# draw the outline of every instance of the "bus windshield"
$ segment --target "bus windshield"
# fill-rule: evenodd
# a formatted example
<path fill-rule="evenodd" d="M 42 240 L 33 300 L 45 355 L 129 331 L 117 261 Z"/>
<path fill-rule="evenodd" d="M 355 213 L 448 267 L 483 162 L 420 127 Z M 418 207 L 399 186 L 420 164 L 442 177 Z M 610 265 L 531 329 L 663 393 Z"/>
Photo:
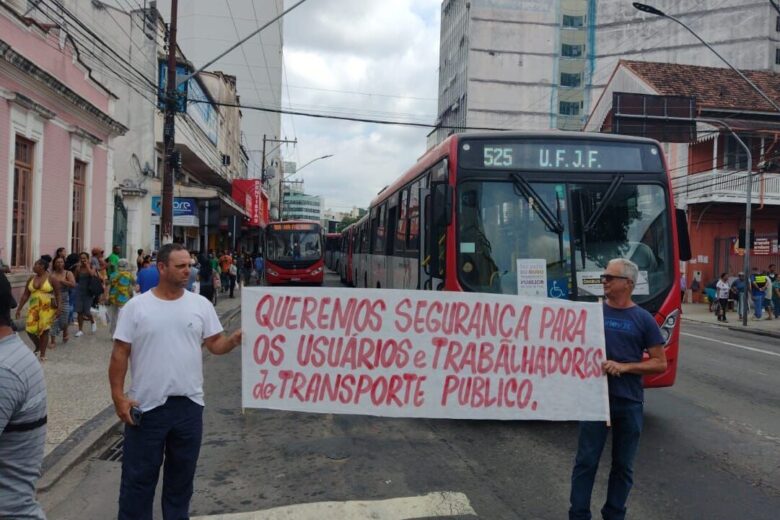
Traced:
<path fill-rule="evenodd" d="M 673 281 L 672 250 L 667 193 L 661 184 L 628 182 L 623 176 L 604 177 L 597 182 L 528 182 L 519 175 L 512 175 L 513 181 L 465 181 L 458 185 L 458 276 L 464 288 L 471 291 L 518 294 L 518 260 L 546 266 L 546 296 L 591 301 L 603 294 L 599 276 L 611 258 L 627 257 L 638 265 L 640 274 L 634 293 L 636 303 L 645 302 L 669 289 Z"/>
<path fill-rule="evenodd" d="M 267 235 L 267 260 L 280 262 L 313 261 L 322 257 L 321 241 L 319 229 L 287 231 L 288 230 L 276 230 L 269 228 Z"/>

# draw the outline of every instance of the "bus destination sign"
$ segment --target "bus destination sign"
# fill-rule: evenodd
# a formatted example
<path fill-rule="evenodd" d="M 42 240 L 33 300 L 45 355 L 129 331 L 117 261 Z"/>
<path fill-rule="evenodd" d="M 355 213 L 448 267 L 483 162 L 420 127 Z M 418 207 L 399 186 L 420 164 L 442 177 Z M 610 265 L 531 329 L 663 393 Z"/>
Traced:
<path fill-rule="evenodd" d="M 270 224 L 270 228 L 274 231 L 312 231 L 316 230 L 318 225 L 314 223 L 278 223 L 274 224 Z"/>
<path fill-rule="evenodd" d="M 558 171 L 577 172 L 581 171 L 626 172 L 657 172 L 664 171 L 658 149 L 653 144 L 631 143 L 600 143 L 571 141 L 529 140 L 515 142 L 465 141 L 461 143 L 460 158 L 461 165 L 466 168 L 522 170 L 531 171 Z"/>

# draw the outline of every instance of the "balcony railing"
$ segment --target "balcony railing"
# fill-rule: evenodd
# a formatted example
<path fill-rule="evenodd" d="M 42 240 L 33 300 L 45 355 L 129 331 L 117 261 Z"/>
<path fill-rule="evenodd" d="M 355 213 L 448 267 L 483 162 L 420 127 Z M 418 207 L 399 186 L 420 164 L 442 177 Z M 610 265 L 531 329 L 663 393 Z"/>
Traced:
<path fill-rule="evenodd" d="M 721 202 L 744 203 L 746 198 L 746 189 L 747 175 L 745 171 L 725 170 L 719 170 L 688 175 L 688 176 L 673 180 L 675 199 L 688 204 L 702 202 Z M 752 199 L 753 203 L 760 203 L 760 197 L 763 191 L 763 204 L 780 205 L 780 174 L 772 173 L 759 174 L 753 173 Z"/>

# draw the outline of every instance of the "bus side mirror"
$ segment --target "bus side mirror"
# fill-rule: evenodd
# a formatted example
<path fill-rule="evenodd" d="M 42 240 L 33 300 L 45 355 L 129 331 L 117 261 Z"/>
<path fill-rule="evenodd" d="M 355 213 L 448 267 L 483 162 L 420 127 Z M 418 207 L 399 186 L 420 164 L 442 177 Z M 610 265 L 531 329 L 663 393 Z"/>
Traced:
<path fill-rule="evenodd" d="M 692 255 L 691 251 L 690 238 L 688 232 L 688 225 L 686 212 L 682 209 L 676 209 L 676 223 L 678 239 L 679 259 L 682 261 L 687 261 L 691 259 Z"/>

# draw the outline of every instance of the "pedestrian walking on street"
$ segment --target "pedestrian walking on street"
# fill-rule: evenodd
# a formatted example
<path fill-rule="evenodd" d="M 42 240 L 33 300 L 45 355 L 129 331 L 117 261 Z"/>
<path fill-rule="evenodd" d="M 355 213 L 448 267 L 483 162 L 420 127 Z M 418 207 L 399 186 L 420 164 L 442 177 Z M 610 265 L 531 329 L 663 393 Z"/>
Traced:
<path fill-rule="evenodd" d="M 160 250 L 158 256 L 159 284 L 151 290 L 130 300 L 122 311 L 115 334 L 109 370 L 110 385 L 116 413 L 125 424 L 122 470 L 119 498 L 119 520 L 151 520 L 155 489 L 164 456 L 162 510 L 164 519 L 176 520 L 189 518 L 189 506 L 193 491 L 193 482 L 202 438 L 203 416 L 203 374 L 201 345 L 216 355 L 228 353 L 241 343 L 241 330 L 225 336 L 213 305 L 201 296 L 185 290 L 189 275 L 190 257 L 186 249 L 179 244 L 166 244 Z M 128 367 L 131 371 L 131 385 L 128 395 L 123 394 Z"/>
<path fill-rule="evenodd" d="M 137 276 L 137 288 L 140 293 L 146 293 L 157 285 L 159 281 L 159 273 L 157 265 L 153 265 L 150 258 L 145 258 L 142 269 Z"/>
<path fill-rule="evenodd" d="M 226 292 L 229 286 L 229 276 L 230 268 L 233 264 L 233 259 L 228 250 L 225 250 L 223 255 L 219 259 L 220 274 L 221 280 L 222 292 Z"/>
<path fill-rule="evenodd" d="M 752 297 L 754 305 L 754 319 L 761 319 L 764 305 L 763 306 L 766 290 L 766 286 L 768 282 L 768 277 L 764 274 L 759 272 L 755 266 L 752 270 L 753 272 L 750 279 L 750 284 L 752 292 Z"/>
<path fill-rule="evenodd" d="M 723 322 L 727 322 L 726 314 L 727 310 L 730 291 L 730 287 L 728 283 L 728 273 L 723 272 L 720 277 L 720 278 L 716 284 L 716 291 L 718 302 L 718 309 L 717 313 L 718 321 Z"/>
<path fill-rule="evenodd" d="M 111 274 L 109 278 L 108 289 L 108 317 L 110 325 L 110 333 L 113 336 L 118 318 L 119 312 L 124 306 L 133 296 L 135 284 L 135 279 L 130 271 L 130 265 L 128 259 L 122 258 L 117 261 L 117 271 Z"/>
<path fill-rule="evenodd" d="M 200 286 L 199 291 L 201 296 L 202 296 L 214 304 L 215 290 L 214 283 L 213 283 L 215 274 L 212 268 L 210 261 L 206 255 L 200 254 L 199 261 L 200 268 L 198 274 L 198 278 Z"/>
<path fill-rule="evenodd" d="M 20 318 L 21 310 L 29 300 L 29 308 L 27 313 L 25 329 L 35 348 L 34 352 L 39 354 L 41 362 L 45 362 L 51 327 L 61 311 L 59 304 L 60 287 L 59 283 L 49 278 L 48 267 L 48 262 L 44 257 L 34 262 L 33 269 L 34 274 L 27 281 L 16 311 L 16 319 Z"/>
<path fill-rule="evenodd" d="M 99 278 L 98 273 L 93 269 L 89 256 L 85 251 L 80 254 L 80 261 L 78 265 L 75 269 L 75 277 L 77 285 L 76 311 L 77 313 L 78 329 L 74 336 L 79 337 L 83 336 L 83 324 L 86 321 L 91 323 L 91 330 L 93 334 L 96 332 L 96 324 L 91 312 L 97 281 Z"/>
<path fill-rule="evenodd" d="M 744 295 L 746 288 L 745 272 L 738 272 L 738 278 L 731 283 L 731 294 L 732 298 L 737 300 L 738 317 L 741 321 L 746 311 L 744 308 L 748 305 Z"/>
<path fill-rule="evenodd" d="M 57 317 L 52 326 L 50 334 L 52 349 L 55 345 L 57 336 L 62 333 L 62 342 L 67 343 L 69 339 L 69 335 L 68 328 L 70 324 L 71 307 L 70 290 L 76 287 L 76 282 L 73 273 L 65 269 L 65 258 L 61 256 L 56 256 L 54 260 L 50 279 L 58 283 L 60 289 L 59 294 L 59 312 Z"/>
<path fill-rule="evenodd" d="M 263 254 L 264 253 L 260 252 L 254 261 L 255 265 L 255 270 L 257 274 L 257 285 L 261 285 L 264 278 L 264 261 Z"/>
<path fill-rule="evenodd" d="M 626 514 L 626 502 L 633 483 L 633 467 L 643 423 L 643 396 L 642 375 L 665 372 L 667 366 L 662 337 L 658 326 L 650 313 L 633 303 L 631 298 L 638 276 L 638 266 L 629 260 L 618 258 L 610 261 L 601 277 L 605 299 L 603 306 L 606 353 L 607 360 L 602 365 L 602 372 L 607 374 L 611 429 L 602 421 L 584 421 L 580 423 L 577 456 L 572 474 L 569 516 L 570 520 L 591 518 L 590 506 L 592 491 L 599 462 L 609 430 L 612 434 L 612 457 L 606 501 L 601 510 L 602 517 L 607 520 L 624 519 Z M 649 359 L 643 361 L 643 351 L 649 352 Z"/>
<path fill-rule="evenodd" d="M 47 399 L 43 370 L 34 355 L 13 330 L 10 311 L 16 306 L 11 290 L 11 286 L 4 273 L 0 270 L 0 518 L 17 519 L 45 520 L 44 512 L 36 499 L 36 484 L 41 472 L 46 437 Z"/>

